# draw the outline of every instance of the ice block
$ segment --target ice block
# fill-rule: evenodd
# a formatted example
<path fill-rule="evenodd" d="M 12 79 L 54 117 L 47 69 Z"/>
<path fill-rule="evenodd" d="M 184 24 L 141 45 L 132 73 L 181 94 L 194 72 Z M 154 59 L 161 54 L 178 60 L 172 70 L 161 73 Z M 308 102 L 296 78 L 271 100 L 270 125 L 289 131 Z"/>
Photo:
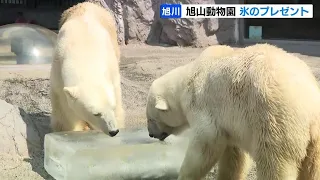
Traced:
<path fill-rule="evenodd" d="M 184 157 L 188 142 L 187 133 L 176 136 L 171 135 L 163 142 L 149 137 L 147 129 L 122 129 L 118 135 L 114 137 L 110 137 L 98 131 L 68 132 L 50 133 L 45 136 L 44 150 L 45 152 L 44 166 L 47 172 L 57 180 L 70 180 L 74 179 L 81 180 L 94 180 L 101 179 L 112 180 L 155 179 L 168 180 L 177 179 L 179 170 Z"/>

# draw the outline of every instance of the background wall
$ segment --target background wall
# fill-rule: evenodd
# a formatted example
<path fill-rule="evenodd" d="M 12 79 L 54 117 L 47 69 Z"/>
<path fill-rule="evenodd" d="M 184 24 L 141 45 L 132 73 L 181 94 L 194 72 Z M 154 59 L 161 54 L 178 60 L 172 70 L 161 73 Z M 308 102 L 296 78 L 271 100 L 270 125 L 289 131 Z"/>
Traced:
<path fill-rule="evenodd" d="M 238 31 L 235 26 L 237 20 L 233 19 L 160 19 L 159 16 L 160 4 L 165 3 L 199 4 L 233 4 L 238 2 L 238 0 L 105 0 L 108 7 L 113 13 L 118 26 L 119 44 L 125 44 L 138 43 L 161 44 L 185 46 L 202 47 L 215 44 L 232 44 L 237 42 L 237 35 Z M 47 8 L 33 8 L 33 9 L 21 7 L 15 8 L 8 8 L 0 7 L 0 24 L 13 23 L 17 16 L 17 12 L 21 11 L 24 12 L 27 18 L 35 20 L 38 24 L 51 29 L 57 29 L 59 19 L 63 9 Z"/>
<path fill-rule="evenodd" d="M 126 44 L 133 42 L 146 42 L 150 44 L 164 44 L 184 46 L 202 47 L 215 44 L 231 44 L 237 41 L 235 34 L 235 19 L 163 19 L 159 18 L 160 10 L 160 4 L 165 3 L 199 4 L 229 4 L 237 3 L 237 0 L 227 0 L 229 1 L 221 0 L 129 0 L 131 1 L 123 0 L 106 0 L 106 2 L 115 15 L 117 21 L 119 34 L 119 42 Z"/>

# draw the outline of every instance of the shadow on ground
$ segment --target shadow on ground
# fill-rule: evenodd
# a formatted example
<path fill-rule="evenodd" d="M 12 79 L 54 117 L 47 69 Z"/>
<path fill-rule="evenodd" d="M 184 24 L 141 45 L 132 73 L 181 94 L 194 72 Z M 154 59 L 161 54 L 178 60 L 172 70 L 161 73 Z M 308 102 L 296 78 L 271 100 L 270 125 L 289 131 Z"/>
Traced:
<path fill-rule="evenodd" d="M 50 132 L 49 124 L 50 120 L 50 118 L 47 114 L 42 112 L 40 113 L 27 113 L 21 108 L 19 108 L 21 116 L 27 126 L 27 135 L 26 139 L 28 148 L 29 158 L 25 158 L 24 161 L 30 163 L 32 167 L 32 171 L 36 172 L 37 173 L 42 177 L 45 179 L 50 180 L 54 180 L 54 178 L 48 174 L 44 168 L 44 153 L 43 149 L 44 143 L 44 135 Z M 33 138 L 36 134 L 40 139 L 40 140 L 39 144 L 34 144 L 33 139 Z M 36 123 L 39 122 L 41 123 Z M 37 148 L 34 147 L 36 146 Z"/>
<path fill-rule="evenodd" d="M 22 134 L 26 137 L 29 158 L 25 158 L 24 161 L 30 163 L 33 171 L 40 175 L 43 179 L 47 179 L 49 180 L 54 179 L 44 170 L 44 150 L 43 152 L 44 138 L 45 134 L 50 132 L 49 126 L 50 120 L 49 118 L 51 109 L 49 97 L 48 93 L 49 91 L 49 80 L 40 78 L 36 79 L 18 78 L 12 78 L 1 81 L 0 98 L 11 104 L 15 105 L 19 107 L 20 114 L 23 120 L 26 127 L 26 134 Z M 21 132 L 25 132 L 22 129 Z"/>

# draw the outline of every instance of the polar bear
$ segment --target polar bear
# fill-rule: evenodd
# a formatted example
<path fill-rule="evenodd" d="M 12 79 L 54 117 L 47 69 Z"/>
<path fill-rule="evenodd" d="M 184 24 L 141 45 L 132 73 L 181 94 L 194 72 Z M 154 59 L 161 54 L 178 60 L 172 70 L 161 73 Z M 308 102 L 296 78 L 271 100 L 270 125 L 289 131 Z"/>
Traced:
<path fill-rule="evenodd" d="M 204 59 L 212 57 L 216 58 L 227 55 L 233 52 L 234 50 L 233 48 L 227 45 L 213 45 L 206 48 L 202 51 L 197 59 L 203 60 Z"/>
<path fill-rule="evenodd" d="M 111 136 L 115 136 L 124 125 L 124 111 L 122 105 L 120 76 L 119 65 L 120 53 L 117 41 L 117 37 L 115 23 L 110 13 L 99 6 L 88 2 L 84 2 L 76 5 L 68 9 L 62 14 L 54 57 L 54 61 L 52 63 L 50 79 L 50 96 L 52 108 L 51 123 L 51 127 L 54 132 L 59 131 L 81 131 L 89 129 L 95 129 L 100 130 Z"/>
<path fill-rule="evenodd" d="M 310 69 L 302 60 L 280 48 L 267 44 L 257 44 L 251 46 L 235 50 L 229 54 L 216 58 L 212 56 L 206 60 L 198 59 L 183 66 L 177 67 L 154 81 L 151 85 L 147 99 L 146 113 L 148 121 L 149 136 L 163 140 L 171 134 L 175 134 L 185 128 L 191 129 L 192 133 L 187 151 L 181 167 L 178 180 L 198 180 L 204 177 L 217 162 L 219 161 L 218 180 L 236 179 L 241 180 L 246 179 L 247 172 L 250 166 L 250 157 L 256 162 L 258 180 L 320 180 L 320 89 L 316 80 Z"/>
<path fill-rule="evenodd" d="M 120 49 L 119 47 L 117 37 L 118 39 L 116 23 L 114 18 L 112 14 L 108 10 L 110 9 L 105 9 L 107 5 L 106 5 L 104 1 L 92 0 L 90 1 L 92 2 L 87 2 L 79 3 L 71 7 L 63 12 L 60 19 L 59 24 L 59 30 L 65 22 L 70 19 L 74 17 L 78 17 L 82 15 L 83 15 L 84 11 L 90 9 L 91 9 L 91 11 L 97 10 L 96 13 L 97 16 L 102 16 L 102 18 L 98 18 L 96 17 L 100 24 L 102 26 L 106 29 L 107 29 L 109 34 L 111 38 L 110 38 L 113 45 L 113 48 L 116 54 L 117 59 L 120 61 Z"/>

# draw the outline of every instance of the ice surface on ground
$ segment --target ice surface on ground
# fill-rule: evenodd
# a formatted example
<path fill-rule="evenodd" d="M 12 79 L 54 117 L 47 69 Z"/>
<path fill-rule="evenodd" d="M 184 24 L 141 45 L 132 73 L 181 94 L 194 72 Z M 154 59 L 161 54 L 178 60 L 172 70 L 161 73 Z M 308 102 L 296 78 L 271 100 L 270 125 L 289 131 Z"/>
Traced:
<path fill-rule="evenodd" d="M 146 129 L 132 129 L 128 130 L 121 130 L 119 134 L 114 137 L 110 137 L 98 131 L 76 132 L 64 132 L 47 134 L 45 137 L 44 154 L 45 152 L 44 166 L 48 173 L 58 180 L 69 179 L 85 180 L 90 179 L 113 179 L 111 180 L 121 179 L 176 179 L 184 156 L 187 143 L 186 136 L 170 136 L 164 142 L 148 137 L 148 133 Z"/>

